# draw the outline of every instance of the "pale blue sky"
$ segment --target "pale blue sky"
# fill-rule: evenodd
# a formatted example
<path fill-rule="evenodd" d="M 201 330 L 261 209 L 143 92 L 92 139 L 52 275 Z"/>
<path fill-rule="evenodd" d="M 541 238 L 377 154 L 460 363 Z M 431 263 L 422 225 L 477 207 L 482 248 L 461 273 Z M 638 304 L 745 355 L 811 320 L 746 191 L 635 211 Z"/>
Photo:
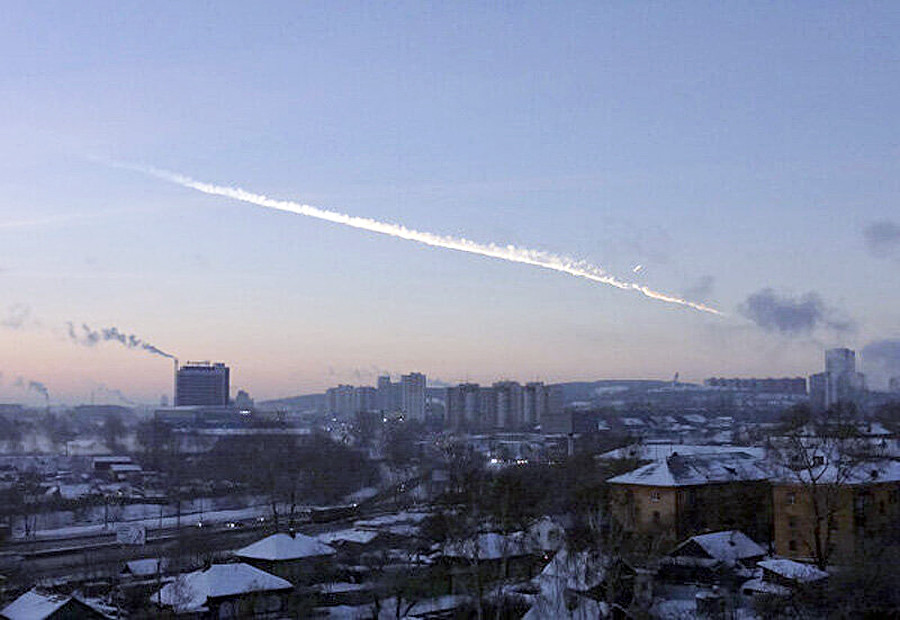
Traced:
<path fill-rule="evenodd" d="M 899 336 L 900 262 L 868 253 L 861 230 L 874 221 L 897 218 L 900 183 L 900 4 L 886 3 L 433 3 L 8 2 L 0 15 L 0 259 L 3 308 L 24 303 L 32 312 L 21 328 L 0 329 L 0 394 L 7 400 L 33 399 L 12 384 L 16 375 L 45 382 L 56 400 L 82 400 L 101 383 L 148 401 L 171 389 L 169 363 L 107 344 L 89 350 L 66 341 L 65 321 L 130 331 L 183 358 L 219 359 L 232 363 L 234 383 L 261 398 L 315 391 L 337 382 L 371 381 L 374 370 L 420 370 L 443 380 L 512 378 L 557 380 L 617 377 L 808 374 L 821 367 L 821 347 Z M 93 161 L 92 157 L 142 162 L 223 183 L 441 233 L 544 249 L 590 260 L 625 278 L 641 263 L 640 282 L 682 295 L 693 291 L 729 315 L 721 319 L 537 269 L 448 252 L 201 195 Z M 853 333 L 820 328 L 796 335 L 765 332 L 737 311 L 747 296 L 768 286 L 785 296 L 816 292 L 833 312 L 857 322 Z"/>

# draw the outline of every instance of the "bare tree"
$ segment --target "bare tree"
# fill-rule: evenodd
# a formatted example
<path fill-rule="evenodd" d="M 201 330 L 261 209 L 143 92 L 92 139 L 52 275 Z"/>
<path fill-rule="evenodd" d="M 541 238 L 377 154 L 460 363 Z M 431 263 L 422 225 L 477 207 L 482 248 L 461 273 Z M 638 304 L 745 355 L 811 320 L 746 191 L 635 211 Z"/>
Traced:
<path fill-rule="evenodd" d="M 822 570 L 827 566 L 835 548 L 834 536 L 840 514 L 852 505 L 852 483 L 859 480 L 864 465 L 883 457 L 881 447 L 861 434 L 856 419 L 854 407 L 840 404 L 818 418 L 801 409 L 792 409 L 785 420 L 782 433 L 770 442 L 770 454 L 782 482 L 795 486 L 801 492 L 791 500 L 808 504 L 810 517 L 808 526 L 802 536 L 802 543 L 817 566 Z"/>

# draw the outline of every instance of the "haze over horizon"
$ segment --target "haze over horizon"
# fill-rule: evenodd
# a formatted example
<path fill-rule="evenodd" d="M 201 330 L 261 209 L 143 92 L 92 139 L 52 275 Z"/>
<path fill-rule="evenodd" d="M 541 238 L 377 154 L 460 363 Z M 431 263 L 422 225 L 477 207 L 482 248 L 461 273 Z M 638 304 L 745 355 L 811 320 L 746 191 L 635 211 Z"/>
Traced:
<path fill-rule="evenodd" d="M 439 381 L 543 380 L 551 382 L 605 378 L 701 379 L 711 376 L 804 376 L 821 370 L 824 347 L 854 347 L 877 388 L 900 369 L 900 208 L 900 130 L 892 120 L 900 106 L 900 5 L 604 5 L 579 1 L 551 8 L 532 2 L 492 8 L 475 3 L 370 5 L 343 3 L 159 3 L 145 5 L 9 2 L 0 25 L 3 194 L 0 203 L 0 401 L 43 403 L 30 381 L 46 386 L 53 402 L 87 402 L 91 393 L 120 391 L 135 402 L 154 402 L 172 390 L 172 363 L 142 344 L 179 358 L 224 361 L 233 368 L 232 383 L 259 400 L 317 392 L 338 383 L 373 383 L 378 373 L 420 371 Z M 520 264 L 434 248 L 208 196 L 91 159 L 142 162 L 215 183 L 478 243 L 519 246 L 588 261 L 614 276 L 723 310 L 722 318 Z"/>

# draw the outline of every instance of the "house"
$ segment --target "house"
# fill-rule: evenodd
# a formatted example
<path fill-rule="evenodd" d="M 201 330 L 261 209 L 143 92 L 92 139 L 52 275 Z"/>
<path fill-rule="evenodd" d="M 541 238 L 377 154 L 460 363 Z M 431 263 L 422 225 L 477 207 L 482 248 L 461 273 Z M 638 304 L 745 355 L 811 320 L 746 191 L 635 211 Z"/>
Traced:
<path fill-rule="evenodd" d="M 763 560 L 757 563 L 762 570 L 762 577 L 747 581 L 741 587 L 742 592 L 747 595 L 789 596 L 793 590 L 802 587 L 818 587 L 827 579 L 828 573 L 808 564 L 798 562 L 788 559 L 778 559 Z"/>
<path fill-rule="evenodd" d="M 694 536 L 681 543 L 661 561 L 659 575 L 667 581 L 685 582 L 716 583 L 733 578 L 750 576 L 749 573 L 766 554 L 766 550 L 740 531 L 730 530 Z"/>
<path fill-rule="evenodd" d="M 331 567 L 330 557 L 337 553 L 334 548 L 312 537 L 297 533 L 276 533 L 234 552 L 235 556 L 253 566 L 292 581 L 296 584 L 310 582 L 325 577 Z"/>
<path fill-rule="evenodd" d="M 126 562 L 126 563 L 120 574 L 123 578 L 146 579 L 154 577 L 158 575 L 165 574 L 168 563 L 165 559 L 150 558 L 134 560 Z"/>
<path fill-rule="evenodd" d="M 470 593 L 477 584 L 486 584 L 498 579 L 516 578 L 529 579 L 534 575 L 541 562 L 540 554 L 528 544 L 522 532 L 505 535 L 495 532 L 479 533 L 467 539 L 452 541 L 444 546 L 439 562 L 446 569 L 450 593 Z"/>
<path fill-rule="evenodd" d="M 741 529 L 757 540 L 768 540 L 771 520 L 771 497 L 767 471 L 758 457 L 744 452 L 689 454 L 675 453 L 607 481 L 611 487 L 610 512 L 626 533 L 651 536 L 673 542 L 711 530 Z"/>
<path fill-rule="evenodd" d="M 243 563 L 216 564 L 204 569 L 181 575 L 151 596 L 151 602 L 164 610 L 168 610 L 178 615 L 200 618 L 277 618 L 284 617 L 288 609 L 288 597 L 294 586 L 286 580 Z"/>
<path fill-rule="evenodd" d="M 636 572 L 630 565 L 620 558 L 613 558 L 596 549 L 572 552 L 564 548 L 559 550 L 534 580 L 540 591 L 536 605 L 538 609 L 554 609 L 560 605 L 558 599 L 584 598 L 600 603 L 608 603 L 627 607 L 632 602 Z"/>
<path fill-rule="evenodd" d="M 853 556 L 900 536 L 900 463 L 893 461 L 862 462 L 854 465 L 852 471 L 837 472 L 823 460 L 821 467 L 814 470 L 786 470 L 773 482 L 772 495 L 775 551 L 778 555 L 797 560 L 808 560 L 816 557 L 816 529 L 817 515 L 828 524 L 827 529 L 820 529 L 819 546 L 821 555 L 826 555 L 830 562 L 841 563 L 852 560 Z M 810 475 L 815 476 L 815 484 L 810 483 Z"/>
<path fill-rule="evenodd" d="M 0 611 L 0 617 L 9 620 L 66 620 L 78 618 L 86 620 L 103 619 L 108 617 L 73 596 L 40 591 L 36 588 L 23 594 Z"/>

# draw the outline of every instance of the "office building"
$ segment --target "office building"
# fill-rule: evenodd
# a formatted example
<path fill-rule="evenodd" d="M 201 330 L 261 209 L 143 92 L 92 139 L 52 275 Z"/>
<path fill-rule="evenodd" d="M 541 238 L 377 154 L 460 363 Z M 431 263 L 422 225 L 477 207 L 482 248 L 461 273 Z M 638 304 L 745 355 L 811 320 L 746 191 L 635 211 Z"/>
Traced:
<path fill-rule="evenodd" d="M 222 363 L 196 362 L 190 362 L 177 369 L 175 402 L 175 406 L 225 406 L 229 404 L 229 391 L 230 387 L 229 368 Z"/>
<path fill-rule="evenodd" d="M 426 377 L 424 374 L 415 372 L 401 376 L 401 410 L 407 420 L 425 421 L 425 399 Z"/>

